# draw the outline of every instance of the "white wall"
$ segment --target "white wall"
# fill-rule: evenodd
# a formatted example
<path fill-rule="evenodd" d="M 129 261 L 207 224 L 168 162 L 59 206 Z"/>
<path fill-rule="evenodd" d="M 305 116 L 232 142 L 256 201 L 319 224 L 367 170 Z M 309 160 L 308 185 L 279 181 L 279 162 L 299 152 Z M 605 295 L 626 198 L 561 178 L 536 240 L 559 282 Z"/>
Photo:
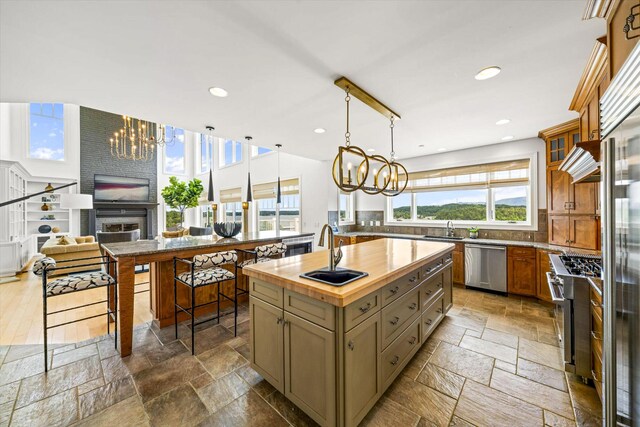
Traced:
<path fill-rule="evenodd" d="M 544 141 L 538 138 L 527 139 L 455 151 L 400 160 L 409 172 L 437 169 L 468 164 L 478 164 L 501 160 L 505 158 L 513 158 L 519 156 L 537 155 L 537 209 L 546 209 L 546 166 Z M 386 206 L 386 197 L 381 195 L 368 195 L 363 192 L 357 191 L 356 210 L 384 210 Z"/>

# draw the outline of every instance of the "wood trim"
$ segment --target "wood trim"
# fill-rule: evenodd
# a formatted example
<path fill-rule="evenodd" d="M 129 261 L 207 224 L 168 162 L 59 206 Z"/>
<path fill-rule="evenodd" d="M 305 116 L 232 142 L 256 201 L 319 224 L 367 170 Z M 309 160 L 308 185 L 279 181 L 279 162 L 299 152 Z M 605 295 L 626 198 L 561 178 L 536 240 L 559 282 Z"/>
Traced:
<path fill-rule="evenodd" d="M 588 20 L 594 18 L 601 18 L 608 19 L 609 15 L 614 8 L 611 6 L 614 4 L 614 0 L 588 0 L 583 15 L 582 20 Z"/>
<path fill-rule="evenodd" d="M 350 95 L 354 96 L 365 104 L 389 119 L 393 118 L 396 119 L 401 119 L 400 115 L 387 106 L 360 87 L 351 81 L 346 77 L 343 76 L 334 81 L 335 85 L 345 90 L 349 87 Z"/>
<path fill-rule="evenodd" d="M 579 128 L 579 118 L 576 118 L 558 125 L 539 131 L 538 137 L 546 141 L 551 136 L 571 131 Z"/>
<path fill-rule="evenodd" d="M 608 59 L 608 52 L 606 42 L 606 35 L 597 39 L 583 72 L 569 107 L 569 110 L 580 112 L 584 106 L 588 103 L 590 96 L 600 83 L 604 75 L 607 71 Z"/>

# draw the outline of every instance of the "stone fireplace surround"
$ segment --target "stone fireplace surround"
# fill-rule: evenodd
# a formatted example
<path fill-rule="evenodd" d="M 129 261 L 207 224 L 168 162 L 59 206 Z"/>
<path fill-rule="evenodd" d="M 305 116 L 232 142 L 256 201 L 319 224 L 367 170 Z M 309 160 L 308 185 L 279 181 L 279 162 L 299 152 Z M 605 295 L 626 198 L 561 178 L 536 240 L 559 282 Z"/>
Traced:
<path fill-rule="evenodd" d="M 153 227 L 153 217 L 155 214 L 157 203 L 94 203 L 94 209 L 90 211 L 89 220 L 89 229 L 91 234 L 96 235 L 96 231 L 128 231 L 136 228 L 140 228 L 140 234 L 142 239 L 152 239 L 156 236 Z"/>

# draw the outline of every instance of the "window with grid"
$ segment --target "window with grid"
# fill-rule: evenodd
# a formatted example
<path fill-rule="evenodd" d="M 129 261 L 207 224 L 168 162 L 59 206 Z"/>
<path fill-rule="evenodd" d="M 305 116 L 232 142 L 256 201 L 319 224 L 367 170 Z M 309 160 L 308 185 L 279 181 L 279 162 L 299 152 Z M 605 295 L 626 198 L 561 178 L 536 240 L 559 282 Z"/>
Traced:
<path fill-rule="evenodd" d="M 256 218 L 259 231 L 277 230 L 288 231 L 301 231 L 301 202 L 299 186 L 299 180 L 295 178 L 291 179 L 281 180 L 281 203 L 277 205 L 277 182 L 258 184 L 253 186 L 253 197 L 256 202 Z"/>
<path fill-rule="evenodd" d="M 409 173 L 409 182 L 404 193 L 388 199 L 387 222 L 423 222 L 434 223 L 450 221 L 459 221 L 471 224 L 513 224 L 530 225 L 532 220 L 531 207 L 531 170 L 530 159 L 510 161 Z"/>
<path fill-rule="evenodd" d="M 223 167 L 242 162 L 242 142 L 228 139 L 219 139 L 219 166 Z"/>
<path fill-rule="evenodd" d="M 242 193 L 242 189 L 239 187 L 229 189 L 221 190 L 220 195 L 221 208 L 224 222 L 242 222 L 242 205 L 241 201 Z"/>
<path fill-rule="evenodd" d="M 31 103 L 29 114 L 29 158 L 36 159 L 64 161 L 64 105 L 61 103 Z"/>
<path fill-rule="evenodd" d="M 355 194 L 353 193 L 348 193 L 338 192 L 339 216 L 339 224 L 347 224 L 354 223 L 355 219 L 355 208 L 354 204 Z"/>
<path fill-rule="evenodd" d="M 184 129 L 175 128 L 175 135 L 173 143 L 164 147 L 164 173 L 171 175 L 186 175 L 185 150 L 185 136 Z M 167 135 L 174 135 L 174 128 L 170 126 L 166 126 L 166 131 Z"/>

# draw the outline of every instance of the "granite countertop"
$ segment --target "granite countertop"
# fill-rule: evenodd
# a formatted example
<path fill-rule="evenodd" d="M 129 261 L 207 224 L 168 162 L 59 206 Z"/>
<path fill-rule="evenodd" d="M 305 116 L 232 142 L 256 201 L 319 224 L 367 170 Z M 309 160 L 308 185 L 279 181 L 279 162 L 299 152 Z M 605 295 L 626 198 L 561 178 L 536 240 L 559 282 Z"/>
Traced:
<path fill-rule="evenodd" d="M 337 233 L 334 235 L 347 237 L 356 236 L 379 236 L 393 238 L 419 240 L 436 241 L 468 243 L 479 244 L 503 246 L 510 246 L 531 247 L 539 249 L 554 251 L 565 253 L 570 252 L 574 253 L 595 254 L 599 254 L 601 252 L 583 249 L 564 247 L 541 242 L 505 240 L 487 239 L 478 238 L 478 239 L 465 238 L 461 239 L 435 238 L 431 238 L 420 235 L 393 233 L 377 232 L 347 232 L 343 233 Z"/>
<path fill-rule="evenodd" d="M 269 241 L 303 237 L 308 236 L 313 236 L 314 233 L 295 232 L 283 231 L 279 232 L 273 231 L 263 231 L 259 232 L 241 233 L 232 238 L 223 238 L 217 235 L 199 236 L 185 236 L 173 238 L 167 238 L 159 237 L 154 240 L 141 240 L 133 242 L 124 242 L 106 243 L 102 245 L 107 252 L 114 257 L 125 256 L 136 256 L 187 249 L 226 246 L 232 247 L 234 244 L 257 243 L 264 241 Z"/>
<path fill-rule="evenodd" d="M 343 286 L 334 286 L 300 277 L 300 274 L 327 267 L 329 252 L 325 250 L 275 260 L 265 263 L 249 265 L 243 269 L 243 273 L 252 277 L 339 307 L 343 307 L 381 288 L 387 284 L 435 260 L 440 259 L 453 250 L 454 246 L 448 242 L 438 242 L 386 238 L 354 245 L 349 245 L 342 248 L 343 254 L 339 267 L 366 272 L 368 275 Z"/>

